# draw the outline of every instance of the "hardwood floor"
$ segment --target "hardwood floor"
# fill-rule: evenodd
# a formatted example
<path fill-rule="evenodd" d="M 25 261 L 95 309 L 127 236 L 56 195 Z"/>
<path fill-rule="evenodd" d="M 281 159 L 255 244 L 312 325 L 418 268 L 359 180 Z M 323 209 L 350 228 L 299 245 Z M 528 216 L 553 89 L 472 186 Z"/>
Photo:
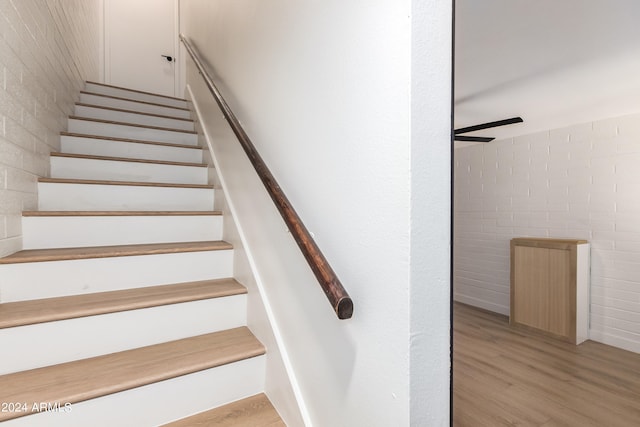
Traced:
<path fill-rule="evenodd" d="M 640 426 L 640 355 L 590 341 L 577 346 L 530 331 L 510 327 L 506 316 L 490 313 L 461 304 L 454 305 L 454 427 L 541 426 L 572 426 L 625 427 Z"/>

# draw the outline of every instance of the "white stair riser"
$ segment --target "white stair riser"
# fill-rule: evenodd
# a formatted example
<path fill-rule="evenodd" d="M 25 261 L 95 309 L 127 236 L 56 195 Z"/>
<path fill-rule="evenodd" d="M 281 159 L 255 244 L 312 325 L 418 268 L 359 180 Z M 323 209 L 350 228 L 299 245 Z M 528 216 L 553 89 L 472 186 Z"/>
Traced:
<path fill-rule="evenodd" d="M 124 98 L 146 102 L 149 102 L 181 108 L 187 108 L 187 101 L 150 94 L 137 92 L 125 89 L 89 83 L 85 83 L 85 90 L 89 92 Z"/>
<path fill-rule="evenodd" d="M 22 217 L 23 243 L 23 249 L 35 249 L 98 246 L 155 243 L 220 240 L 222 236 L 222 216 L 214 215 L 200 216 L 103 216 L 39 217 Z"/>
<path fill-rule="evenodd" d="M 176 117 L 182 119 L 191 119 L 191 112 L 180 108 L 168 107 L 156 104 L 151 104 L 146 102 L 132 101 L 120 98 L 113 98 L 105 96 L 84 92 L 80 94 L 80 102 L 84 104 L 99 105 L 103 107 L 118 108 L 123 110 L 138 111 L 142 113 L 157 114 L 165 116 Z"/>
<path fill-rule="evenodd" d="M 175 283 L 232 277 L 233 273 L 233 250 L 228 250 L 149 255 L 27 263 L 0 265 L 0 302 L 7 302 L 118 290 Z"/>
<path fill-rule="evenodd" d="M 75 210 L 122 210 L 184 211 L 188 210 L 207 211 L 214 209 L 214 190 L 205 188 L 181 188 L 111 185 L 51 183 L 40 182 L 38 186 L 38 204 L 39 210 L 60 210 L 64 211 Z"/>
<path fill-rule="evenodd" d="M 219 298 L 85 317 L 4 329 L 0 329 L 0 348 L 12 350 L 3 354 L 3 361 L 0 365 L 0 375 L 82 359 L 209 333 L 246 325 L 246 295 L 237 295 L 232 297 Z"/>
<path fill-rule="evenodd" d="M 143 114 L 92 107 L 81 105 L 75 105 L 75 115 L 81 117 L 91 118 L 119 122 L 137 124 L 148 126 L 153 126 L 194 131 L 194 125 L 192 121 L 188 121 L 182 120 Z"/>
<path fill-rule="evenodd" d="M 80 102 L 86 104 L 97 105 L 111 108 L 115 108 L 146 113 L 163 115 L 167 116 L 188 119 L 192 118 L 189 110 L 179 109 L 160 105 L 114 98 L 87 93 L 80 93 Z"/>
<path fill-rule="evenodd" d="M 61 151 L 67 153 L 132 158 L 150 160 L 163 160 L 168 161 L 202 163 L 203 159 L 202 149 L 196 149 L 137 143 L 122 141 L 113 141 L 105 139 L 87 138 L 75 136 L 63 135 L 61 138 Z"/>
<path fill-rule="evenodd" d="M 261 356 L 190 374 L 141 387 L 70 405 L 70 412 L 45 412 L 7 421 L 2 427 L 98 427 L 127 426 L 148 427 L 161 425 L 241 399 L 264 391 L 264 383 L 266 356 Z"/>
<path fill-rule="evenodd" d="M 75 133 L 120 138 L 126 138 L 147 141 L 164 142 L 197 146 L 197 135 L 193 133 L 148 128 L 90 121 L 70 118 L 68 121 L 68 132 Z"/>
<path fill-rule="evenodd" d="M 52 156 L 50 160 L 51 168 L 51 177 L 56 178 L 83 179 L 118 181 L 161 183 L 189 184 L 206 185 L 208 178 L 208 169 L 204 167 L 160 164 L 107 160 L 76 158 Z"/>

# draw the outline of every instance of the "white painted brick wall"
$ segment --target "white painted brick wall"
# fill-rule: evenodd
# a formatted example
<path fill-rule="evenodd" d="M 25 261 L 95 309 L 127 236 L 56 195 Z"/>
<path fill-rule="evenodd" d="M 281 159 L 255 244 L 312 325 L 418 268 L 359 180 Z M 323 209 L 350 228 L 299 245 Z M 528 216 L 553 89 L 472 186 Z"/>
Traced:
<path fill-rule="evenodd" d="M 454 292 L 456 300 L 504 314 L 509 314 L 509 242 L 511 238 L 527 236 L 588 239 L 591 243 L 591 339 L 640 353 L 640 115 L 631 115 L 500 141 L 457 149 L 455 153 L 455 225 Z"/>
<path fill-rule="evenodd" d="M 59 133 L 66 127 L 66 117 L 71 111 L 84 80 L 99 80 L 100 30 L 102 0 L 0 0 L 0 257 L 21 249 L 21 212 L 26 209 L 35 209 L 37 204 L 36 181 L 39 176 L 47 176 L 49 172 L 48 155 L 50 151 L 59 149 Z"/>

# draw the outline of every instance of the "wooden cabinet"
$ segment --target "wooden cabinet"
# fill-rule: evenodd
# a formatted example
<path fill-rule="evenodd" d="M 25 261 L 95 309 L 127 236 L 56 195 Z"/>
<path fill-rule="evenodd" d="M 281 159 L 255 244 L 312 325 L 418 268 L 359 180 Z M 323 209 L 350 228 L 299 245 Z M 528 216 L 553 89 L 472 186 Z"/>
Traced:
<path fill-rule="evenodd" d="M 577 344 L 582 342 L 588 338 L 589 306 L 589 243 L 584 240 L 529 238 L 513 238 L 511 242 L 511 288 L 510 323 L 537 329 Z"/>

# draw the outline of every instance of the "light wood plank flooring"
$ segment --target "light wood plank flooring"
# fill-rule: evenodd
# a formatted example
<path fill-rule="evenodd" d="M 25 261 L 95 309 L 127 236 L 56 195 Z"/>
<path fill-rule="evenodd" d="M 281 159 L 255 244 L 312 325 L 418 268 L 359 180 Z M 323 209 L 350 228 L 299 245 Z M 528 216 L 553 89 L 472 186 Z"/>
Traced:
<path fill-rule="evenodd" d="M 590 341 L 577 346 L 532 332 L 510 327 L 507 317 L 487 312 L 456 303 L 454 307 L 454 406 L 453 425 L 458 427 L 539 426 L 572 426 L 625 427 L 640 426 L 640 355 Z"/>

